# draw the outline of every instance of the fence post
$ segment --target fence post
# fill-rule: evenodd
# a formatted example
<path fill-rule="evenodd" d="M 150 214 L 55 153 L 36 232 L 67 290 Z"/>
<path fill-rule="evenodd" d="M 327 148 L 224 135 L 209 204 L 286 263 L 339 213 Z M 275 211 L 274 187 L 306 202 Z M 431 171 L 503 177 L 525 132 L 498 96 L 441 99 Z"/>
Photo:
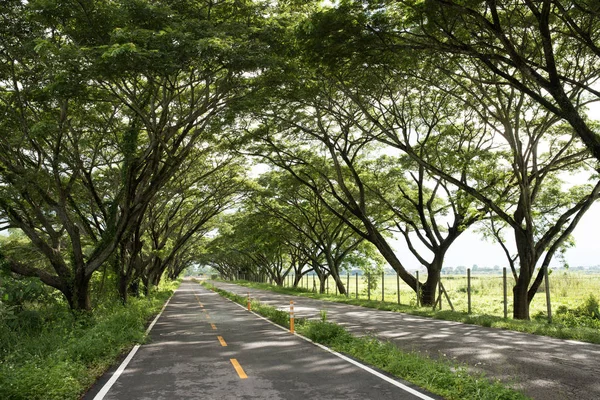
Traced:
<path fill-rule="evenodd" d="M 347 277 L 346 292 L 346 296 L 348 299 L 349 295 L 349 282 L 350 276 L 349 272 L 347 272 Z"/>
<path fill-rule="evenodd" d="M 358 272 L 355 273 L 356 288 L 356 292 L 355 294 L 357 300 L 358 298 Z"/>
<path fill-rule="evenodd" d="M 383 270 L 382 275 L 382 302 L 385 302 L 384 285 L 385 273 Z"/>
<path fill-rule="evenodd" d="M 547 265 L 544 269 L 545 287 L 546 296 L 546 300 L 548 319 L 548 323 L 552 323 L 552 311 L 551 306 L 550 289 L 549 276 L 548 272 L 548 268 Z"/>
<path fill-rule="evenodd" d="M 399 305 L 400 303 L 400 279 L 398 271 L 397 273 L 397 301 Z"/>
<path fill-rule="evenodd" d="M 250 311 L 251 311 L 251 303 L 250 298 L 250 294 L 248 291 L 247 296 L 247 310 Z"/>
<path fill-rule="evenodd" d="M 313 293 L 316 293 L 316 288 L 315 275 L 313 275 Z"/>
<path fill-rule="evenodd" d="M 504 316 L 505 320 L 508 316 L 507 299 L 507 272 L 506 267 L 503 267 L 503 298 L 504 312 Z"/>
<path fill-rule="evenodd" d="M 416 304 L 418 308 L 420 305 L 420 297 L 419 295 L 420 291 L 419 272 L 417 269 L 416 274 Z"/>
<path fill-rule="evenodd" d="M 368 292 L 368 300 L 370 301 L 370 273 L 368 273 L 367 276 Z"/>
<path fill-rule="evenodd" d="M 330 293 L 329 292 L 329 276 L 327 276 L 326 279 L 326 294 Z"/>
<path fill-rule="evenodd" d="M 472 306 L 471 289 L 471 269 L 469 268 L 467 268 L 467 285 L 468 305 L 468 314 L 471 314 L 472 310 Z"/>

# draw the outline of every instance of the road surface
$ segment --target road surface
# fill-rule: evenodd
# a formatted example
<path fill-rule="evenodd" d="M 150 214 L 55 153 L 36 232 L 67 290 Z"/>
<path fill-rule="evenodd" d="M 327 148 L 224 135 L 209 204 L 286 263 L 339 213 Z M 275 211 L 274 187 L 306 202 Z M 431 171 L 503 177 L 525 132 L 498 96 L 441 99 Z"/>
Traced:
<path fill-rule="evenodd" d="M 438 320 L 404 314 L 281 294 L 244 287 L 224 282 L 210 282 L 219 288 L 242 295 L 250 293 L 251 297 L 261 302 L 285 310 L 290 299 L 294 299 L 296 304 L 296 314 L 298 318 L 320 318 L 320 310 L 326 310 L 328 320 L 344 325 L 350 331 L 359 335 L 370 333 L 380 338 L 394 342 L 398 347 L 411 351 L 426 352 L 435 357 L 446 357 L 467 364 L 471 370 L 483 372 L 489 377 L 494 377 L 536 399 L 543 400 L 600 400 L 600 345 L 477 326 L 455 322 Z"/>
<path fill-rule="evenodd" d="M 284 399 L 288 400 L 299 399 L 393 399 L 406 400 L 439 398 L 420 391 L 406 383 L 386 376 L 377 376 L 247 311 L 242 307 L 192 282 L 184 282 L 176 292 L 150 332 L 150 340 L 126 359 L 126 365 L 115 368 L 103 376 L 83 399 L 108 400 L 159 399 Z"/>

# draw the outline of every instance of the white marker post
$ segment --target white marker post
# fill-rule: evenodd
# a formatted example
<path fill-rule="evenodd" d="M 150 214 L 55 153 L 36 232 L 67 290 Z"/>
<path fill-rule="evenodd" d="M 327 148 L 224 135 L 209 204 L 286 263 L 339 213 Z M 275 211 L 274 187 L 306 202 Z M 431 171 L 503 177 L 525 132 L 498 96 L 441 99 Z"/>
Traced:
<path fill-rule="evenodd" d="M 290 333 L 294 334 L 295 330 L 294 323 L 294 301 L 292 300 L 290 300 Z"/>

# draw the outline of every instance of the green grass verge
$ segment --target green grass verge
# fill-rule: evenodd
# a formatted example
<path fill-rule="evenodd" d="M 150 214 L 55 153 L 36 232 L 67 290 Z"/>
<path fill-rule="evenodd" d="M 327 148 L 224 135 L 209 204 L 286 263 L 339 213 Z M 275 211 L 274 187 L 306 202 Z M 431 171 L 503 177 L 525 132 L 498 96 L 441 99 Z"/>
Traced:
<path fill-rule="evenodd" d="M 564 339 L 568 339 L 600 344 L 600 329 L 593 327 L 581 325 L 567 314 L 555 316 L 553 323 L 549 323 L 543 318 L 535 318 L 529 321 L 506 319 L 501 317 L 483 314 L 470 314 L 445 310 L 440 311 L 429 308 L 406 305 L 400 305 L 396 303 L 373 300 L 357 299 L 338 295 L 314 293 L 308 290 L 299 288 L 280 287 L 268 284 L 243 281 L 234 281 L 238 285 L 280 293 L 361 306 L 376 309 L 407 313 L 408 314 L 476 325 L 528 333 Z"/>
<path fill-rule="evenodd" d="M 116 302 L 101 304 L 91 314 L 77 317 L 63 306 L 27 311 L 22 315 L 17 316 L 23 321 L 13 321 L 10 327 L 0 321 L 0 399 L 54 400 L 77 399 L 94 383 L 96 379 L 110 367 L 122 353 L 129 350 L 134 344 L 144 342 L 146 326 L 151 318 L 158 313 L 180 282 L 174 282 L 163 286 L 146 298 L 130 298 L 126 306 Z"/>
<path fill-rule="evenodd" d="M 507 387 L 499 382 L 490 380 L 482 374 L 476 374 L 469 372 L 465 366 L 448 360 L 432 359 L 419 353 L 403 351 L 391 343 L 381 341 L 372 337 L 355 337 L 342 327 L 336 324 L 324 321 L 296 320 L 295 325 L 297 332 L 313 341 L 324 345 L 414 384 L 449 400 L 482 399 L 508 400 L 529 399 L 525 395 Z M 276 323 L 285 327 L 289 327 L 289 313 L 264 305 L 254 300 L 252 304 L 252 310 Z M 207 283 L 202 283 L 208 288 L 236 302 L 245 305 L 247 301 L 246 297 L 237 295 L 215 287 Z"/>

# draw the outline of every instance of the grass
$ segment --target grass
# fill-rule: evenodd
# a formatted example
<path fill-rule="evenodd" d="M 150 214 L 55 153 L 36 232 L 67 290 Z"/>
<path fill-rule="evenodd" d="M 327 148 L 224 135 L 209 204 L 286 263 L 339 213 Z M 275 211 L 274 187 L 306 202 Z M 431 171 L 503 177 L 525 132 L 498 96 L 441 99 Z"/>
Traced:
<path fill-rule="evenodd" d="M 304 288 L 279 287 L 267 284 L 244 281 L 235 281 L 236 284 L 280 293 L 307 297 L 324 300 L 367 307 L 382 310 L 401 312 L 421 316 L 464 323 L 547 336 L 564 339 L 569 339 L 600 344 L 600 319 L 577 316 L 574 309 L 559 308 L 552 323 L 548 323 L 544 314 L 537 313 L 531 321 L 506 319 L 501 316 L 482 312 L 469 314 L 463 311 L 437 310 L 426 307 L 417 307 L 413 304 L 399 304 L 389 301 L 373 300 L 330 294 L 318 294 Z M 586 300 L 576 307 L 580 308 Z"/>
<path fill-rule="evenodd" d="M 528 399 L 525 395 L 507 387 L 498 382 L 487 379 L 484 375 L 470 373 L 465 366 L 446 360 L 434 360 L 419 353 L 402 351 L 391 343 L 383 342 L 372 337 L 357 337 L 352 335 L 341 326 L 326 321 L 326 315 L 321 315 L 321 319 L 317 321 L 305 320 L 297 320 L 295 325 L 297 332 L 315 342 L 320 343 L 340 352 L 415 384 L 431 392 L 450 400 L 477 399 L 494 399 L 498 400 L 519 399 Z M 289 313 L 252 301 L 252 310 L 281 325 L 289 328 Z M 206 286 L 224 296 L 242 304 L 246 305 L 246 298 L 217 288 L 205 283 Z"/>
<path fill-rule="evenodd" d="M 0 399 L 49 399 L 78 399 L 119 356 L 137 343 L 142 343 L 145 339 L 145 329 L 150 318 L 156 315 L 179 283 L 175 282 L 168 285 L 164 285 L 147 298 L 130 298 L 126 307 L 116 301 L 103 303 L 88 315 L 74 315 L 63 305 L 56 305 L 25 310 L 4 320 L 0 319 Z"/>

